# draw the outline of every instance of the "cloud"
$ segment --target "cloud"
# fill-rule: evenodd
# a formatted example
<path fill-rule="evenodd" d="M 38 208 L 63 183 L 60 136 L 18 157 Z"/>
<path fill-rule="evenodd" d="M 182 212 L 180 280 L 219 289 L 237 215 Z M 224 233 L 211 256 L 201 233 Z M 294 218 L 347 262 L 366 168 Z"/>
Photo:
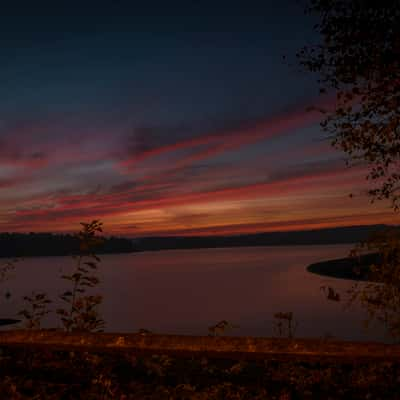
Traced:
<path fill-rule="evenodd" d="M 321 116 L 318 112 L 305 112 L 305 106 L 276 116 L 254 121 L 243 121 L 236 126 L 219 124 L 215 130 L 207 129 L 214 124 L 164 126 L 155 124 L 139 128 L 127 137 L 122 134 L 111 134 L 106 130 L 94 135 L 74 131 L 71 142 L 67 136 L 58 135 L 52 123 L 42 125 L 44 142 L 31 135 L 40 128 L 29 129 L 29 123 L 21 127 L 23 134 L 15 136 L 8 135 L 0 140 L 0 207 L 8 212 L 2 214 L 2 229 L 15 230 L 74 230 L 79 222 L 94 219 L 104 219 L 112 233 L 141 233 L 173 232 L 223 233 L 274 229 L 281 222 L 283 227 L 298 226 L 302 224 L 335 223 L 333 214 L 327 222 L 318 210 L 344 216 L 349 210 L 348 204 L 337 200 L 338 193 L 344 195 L 363 185 L 365 172 L 362 168 L 346 169 L 344 163 L 323 143 L 313 143 L 308 129 L 316 126 Z M 307 210 L 302 208 L 311 204 L 315 217 L 306 220 Z M 319 206 L 311 201 L 312 196 L 328 203 Z M 121 142 L 126 149 L 121 153 Z M 331 204 L 339 205 L 337 211 Z"/>
<path fill-rule="evenodd" d="M 186 124 L 180 124 L 176 125 L 167 125 L 163 126 L 161 125 L 143 126 L 135 128 L 132 135 L 128 136 L 126 148 L 124 150 L 127 154 L 135 156 L 150 152 L 160 147 L 169 145 L 178 141 L 182 140 L 185 135 L 193 135 L 195 130 L 194 127 Z"/>
<path fill-rule="evenodd" d="M 10 142 L 5 139 L 0 139 L 0 164 L 6 165 L 10 165 L 15 167 L 30 168 L 41 168 L 45 166 L 48 161 L 48 157 L 46 153 L 42 151 L 34 151 L 26 150 L 27 146 L 19 145 L 15 143 Z"/>
<path fill-rule="evenodd" d="M 198 236 L 221 235 L 232 235 L 262 232 L 272 232 L 319 229 L 342 226 L 375 224 L 377 220 L 384 223 L 391 223 L 393 213 L 380 211 L 380 212 L 344 214 L 330 217 L 320 218 L 304 218 L 294 219 L 290 221 L 280 221 L 256 223 L 240 223 L 234 224 L 212 225 L 203 227 L 199 227 L 175 229 L 169 229 L 162 231 L 159 229 L 153 231 L 149 230 L 146 235 L 163 236 L 161 235 L 176 236 Z M 133 235 L 136 232 L 132 231 Z"/>
<path fill-rule="evenodd" d="M 137 186 L 137 182 L 133 180 L 130 180 L 114 185 L 109 189 L 109 193 L 117 193 L 129 191 L 136 188 Z"/>
<path fill-rule="evenodd" d="M 193 128 L 186 133 L 191 137 L 166 144 L 156 145 L 156 142 L 161 143 L 166 140 L 170 140 L 170 129 L 166 127 L 164 131 L 159 127 L 154 135 L 154 130 L 150 129 L 147 131 L 142 129 L 138 141 L 139 145 L 132 152 L 132 146 L 128 144 L 128 150 L 127 155 L 120 163 L 121 167 L 129 169 L 144 161 L 161 156 L 177 154 L 177 152 L 185 151 L 176 165 L 177 168 L 229 151 L 269 138 L 289 133 L 294 130 L 319 122 L 321 119 L 321 115 L 318 111 L 312 110 L 307 111 L 305 105 L 299 109 L 266 119 L 252 122 L 248 121 L 235 128 L 225 129 L 211 133 L 205 133 L 192 136 Z M 331 99 L 322 102 L 330 105 Z M 142 134 L 148 132 L 148 135 Z"/>
<path fill-rule="evenodd" d="M 18 185 L 22 183 L 25 180 L 21 178 L 23 177 L 20 177 L 16 178 L 12 178 L 4 179 L 0 179 L 0 190 L 5 189 L 9 189 Z"/>
<path fill-rule="evenodd" d="M 63 194 L 53 198 L 53 207 L 46 209 L 26 209 L 17 211 L 9 226 L 21 226 L 28 221 L 32 224 L 41 222 L 44 226 L 52 221 L 61 220 L 65 223 L 79 222 L 83 219 L 114 217 L 123 218 L 124 215 L 136 212 L 157 209 L 165 209 L 196 204 L 207 204 L 226 201 L 244 201 L 250 199 L 271 198 L 284 196 L 288 198 L 315 191 L 319 192 L 336 184 L 340 183 L 342 187 L 353 187 L 360 177 L 360 173 L 354 170 L 346 171 L 337 168 L 333 162 L 331 169 L 327 168 L 322 171 L 315 170 L 310 165 L 302 170 L 300 174 L 288 174 L 267 182 L 237 186 L 205 191 L 193 191 L 185 193 L 177 193 L 166 184 L 160 183 L 146 184 L 142 186 L 126 182 L 118 186 L 114 186 L 106 193 L 99 193 L 77 194 L 73 195 Z"/>
<path fill-rule="evenodd" d="M 347 168 L 343 160 L 336 158 L 331 159 L 306 161 L 305 162 L 293 164 L 273 172 L 268 175 L 268 182 L 277 182 L 304 177 L 316 176 L 330 174 L 342 173 Z M 357 170 L 354 168 L 351 171 L 353 172 Z M 359 170 L 360 168 L 356 169 Z"/>

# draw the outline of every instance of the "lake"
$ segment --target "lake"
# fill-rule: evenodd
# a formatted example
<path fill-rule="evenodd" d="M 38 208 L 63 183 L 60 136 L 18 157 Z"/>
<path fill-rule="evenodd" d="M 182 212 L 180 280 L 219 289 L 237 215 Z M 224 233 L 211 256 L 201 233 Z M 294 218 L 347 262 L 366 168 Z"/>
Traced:
<path fill-rule="evenodd" d="M 228 333 L 232 335 L 273 336 L 273 313 L 292 311 L 298 323 L 296 337 L 319 337 L 330 335 L 337 338 L 353 340 L 383 340 L 383 330 L 379 327 L 373 327 L 368 330 L 363 329 L 364 311 L 357 307 L 344 311 L 344 304 L 326 300 L 320 288 L 323 284 L 332 286 L 343 294 L 354 282 L 317 276 L 306 271 L 308 265 L 315 262 L 347 256 L 352 245 L 326 245 L 322 246 L 291 246 L 174 250 L 101 256 L 99 272 L 102 283 L 95 291 L 105 296 L 101 311 L 106 323 L 106 331 L 131 332 L 144 328 L 157 333 L 208 335 L 208 327 L 222 320 L 226 320 L 239 326 Z M 2 292 L 11 291 L 10 299 L 1 299 L 1 317 L 15 317 L 16 312 L 23 307 L 22 296 L 30 293 L 34 290 L 45 290 L 54 300 L 69 285 L 58 277 L 62 274 L 69 273 L 75 265 L 72 258 L 66 257 L 27 258 L 18 263 L 11 279 L 2 284 Z M 59 326 L 57 317 L 52 313 L 45 320 L 45 327 L 55 327 Z"/>

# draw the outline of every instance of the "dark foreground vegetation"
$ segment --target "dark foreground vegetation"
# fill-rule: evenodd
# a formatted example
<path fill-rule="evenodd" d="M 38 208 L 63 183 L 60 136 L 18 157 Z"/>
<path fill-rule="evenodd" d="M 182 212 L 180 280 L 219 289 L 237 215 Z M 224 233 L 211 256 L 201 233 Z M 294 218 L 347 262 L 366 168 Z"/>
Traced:
<path fill-rule="evenodd" d="M 85 352 L 61 351 L 56 352 L 36 351 L 31 348 L 12 349 L 3 347 L 0 359 L 0 368 L 2 376 L 0 383 L 0 398 L 5 399 L 121 399 L 203 399 L 240 400 L 275 399 L 279 400 L 304 399 L 400 399 L 400 361 L 390 361 L 349 363 L 312 361 L 302 362 L 289 359 L 283 361 L 268 359 L 264 360 L 238 361 L 226 359 L 170 357 L 165 355 L 141 356 L 132 353 L 104 354 Z"/>

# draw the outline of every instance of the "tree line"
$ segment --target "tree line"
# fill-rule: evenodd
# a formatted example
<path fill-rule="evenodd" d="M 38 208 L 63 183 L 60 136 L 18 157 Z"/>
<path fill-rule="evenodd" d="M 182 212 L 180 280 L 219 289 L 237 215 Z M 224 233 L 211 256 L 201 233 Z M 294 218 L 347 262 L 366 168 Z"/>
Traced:
<path fill-rule="evenodd" d="M 76 235 L 68 234 L 40 233 L 0 233 L 0 257 L 19 257 L 42 256 L 65 256 L 80 254 L 80 240 Z M 132 242 L 130 239 L 114 237 L 108 237 L 98 244 L 95 252 L 99 254 L 112 253 L 123 253 L 130 252 L 134 250 Z"/>

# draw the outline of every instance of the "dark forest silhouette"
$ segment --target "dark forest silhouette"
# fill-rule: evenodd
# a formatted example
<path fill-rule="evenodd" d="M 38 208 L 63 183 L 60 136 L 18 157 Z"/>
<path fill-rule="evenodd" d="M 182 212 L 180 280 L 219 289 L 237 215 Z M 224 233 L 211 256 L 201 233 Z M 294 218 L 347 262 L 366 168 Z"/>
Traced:
<path fill-rule="evenodd" d="M 344 244 L 350 244 L 367 239 L 372 232 L 383 230 L 386 225 L 369 225 L 365 226 L 355 226 L 308 230 L 299 231 L 271 232 L 252 234 L 246 234 L 231 236 L 184 237 L 152 237 L 137 239 L 135 242 L 135 251 L 179 249 L 209 248 L 230 247 L 245 247 L 268 246 L 313 245 Z"/>
<path fill-rule="evenodd" d="M 80 240 L 76 235 L 66 234 L 38 233 L 0 233 L 0 257 L 19 257 L 42 256 L 66 256 L 79 254 L 80 250 Z M 130 252 L 134 250 L 131 240 L 123 238 L 111 237 L 105 239 L 96 249 L 96 253 L 100 254 L 111 253 L 121 253 Z"/>
<path fill-rule="evenodd" d="M 372 232 L 385 229 L 385 225 L 368 225 L 366 226 L 358 226 L 331 228 L 315 230 L 245 234 L 232 236 L 162 237 L 149 237 L 133 239 L 112 237 L 106 238 L 96 250 L 97 254 L 116 253 L 126 253 L 131 252 L 182 249 L 265 246 L 296 245 L 318 245 L 355 243 L 367 239 Z M 21 233 L 0 233 L 0 257 L 60 256 L 66 256 L 79 253 L 79 241 L 77 237 L 69 234 L 34 233 L 25 234 Z"/>

